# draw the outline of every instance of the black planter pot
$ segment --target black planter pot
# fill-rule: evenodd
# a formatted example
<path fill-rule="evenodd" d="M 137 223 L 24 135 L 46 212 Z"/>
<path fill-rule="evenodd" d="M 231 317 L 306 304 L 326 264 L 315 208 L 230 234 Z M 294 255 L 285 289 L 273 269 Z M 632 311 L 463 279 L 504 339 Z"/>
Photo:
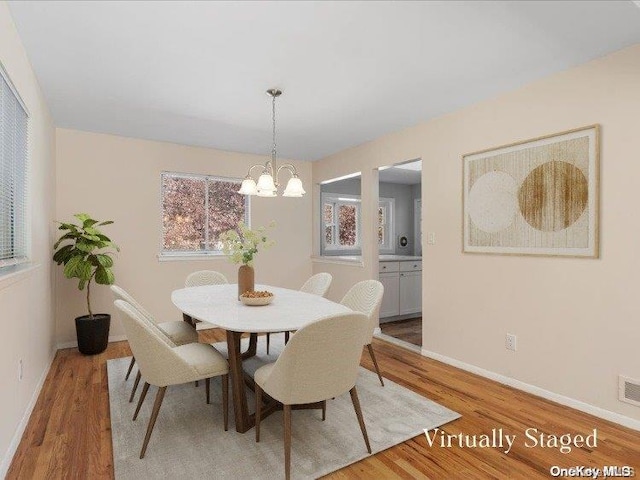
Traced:
<path fill-rule="evenodd" d="M 108 314 L 95 314 L 92 319 L 87 315 L 75 318 L 76 329 L 78 344 L 78 348 L 80 352 L 86 355 L 93 355 L 101 353 L 107 349 L 111 316 Z"/>

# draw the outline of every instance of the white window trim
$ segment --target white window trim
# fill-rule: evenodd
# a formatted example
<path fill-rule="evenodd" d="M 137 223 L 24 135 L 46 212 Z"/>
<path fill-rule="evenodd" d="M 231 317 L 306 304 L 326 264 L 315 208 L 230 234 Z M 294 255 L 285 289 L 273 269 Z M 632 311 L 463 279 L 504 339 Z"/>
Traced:
<path fill-rule="evenodd" d="M 323 251 L 355 251 L 361 249 L 361 197 L 357 195 L 339 194 L 325 192 L 321 194 L 321 231 Z M 326 244 L 324 213 L 324 203 L 332 203 L 334 206 L 334 219 L 337 213 L 337 206 L 342 205 L 356 205 L 356 240 L 355 244 L 350 246 L 335 244 Z M 335 230 L 333 236 L 334 240 L 338 238 L 338 226 L 336 222 L 334 225 Z"/>
<path fill-rule="evenodd" d="M 379 253 L 387 254 L 391 254 L 395 253 L 395 198 L 380 198 L 378 206 L 386 209 L 385 238 L 387 241 L 381 245 L 378 243 Z M 377 220 L 377 213 L 376 215 L 376 222 Z M 377 234 L 376 239 L 377 241 Z"/>
<path fill-rule="evenodd" d="M 27 121 L 27 134 L 26 156 L 24 168 L 25 169 L 24 216 L 23 220 L 24 224 L 25 245 L 24 256 L 11 258 L 11 259 L 0 260 L 0 280 L 13 277 L 16 272 L 29 271 L 33 270 L 32 257 L 32 234 L 31 217 L 32 203 L 31 192 L 32 188 L 31 183 L 31 139 L 32 135 L 31 114 L 14 83 L 12 81 L 2 62 L 0 60 L 0 75 L 7 84 L 11 92 L 26 115 Z"/>
<path fill-rule="evenodd" d="M 218 259 L 226 259 L 230 256 L 224 254 L 221 250 L 202 250 L 196 251 L 182 250 L 165 250 L 163 247 L 163 235 L 162 231 L 163 213 L 163 176 L 169 175 L 175 178 L 185 178 L 204 179 L 207 181 L 242 182 L 243 178 L 216 176 L 212 175 L 188 173 L 169 171 L 162 171 L 160 177 L 160 190 L 159 203 L 160 225 L 159 250 L 157 257 L 159 261 L 211 260 Z M 251 201 L 250 196 L 246 196 L 245 207 L 245 215 L 244 222 L 247 227 L 251 228 Z M 208 194 L 205 200 L 205 209 L 206 215 L 205 224 L 208 224 Z M 208 236 L 208 231 L 204 234 Z M 208 242 L 208 238 L 204 241 Z"/>

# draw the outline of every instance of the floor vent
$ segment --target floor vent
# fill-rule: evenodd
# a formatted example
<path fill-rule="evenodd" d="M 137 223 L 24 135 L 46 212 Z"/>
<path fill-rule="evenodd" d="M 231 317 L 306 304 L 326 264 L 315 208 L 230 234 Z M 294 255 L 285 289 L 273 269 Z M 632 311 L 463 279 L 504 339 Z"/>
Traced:
<path fill-rule="evenodd" d="M 619 400 L 628 403 L 638 406 L 640 406 L 640 380 L 636 380 L 620 375 L 619 378 Z"/>

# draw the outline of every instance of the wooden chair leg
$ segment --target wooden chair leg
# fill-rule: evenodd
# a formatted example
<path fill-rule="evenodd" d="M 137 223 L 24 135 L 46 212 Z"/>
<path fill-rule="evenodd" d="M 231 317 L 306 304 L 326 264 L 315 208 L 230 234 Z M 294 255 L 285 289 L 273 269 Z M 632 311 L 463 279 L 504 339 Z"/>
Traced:
<path fill-rule="evenodd" d="M 285 346 L 288 342 L 290 337 L 290 333 L 289 331 L 285 331 L 284 335 L 285 339 Z"/>
<path fill-rule="evenodd" d="M 127 381 L 129 377 L 133 367 L 135 363 L 135 357 L 132 357 L 132 359 L 130 363 L 125 377 L 125 381 Z"/>
<path fill-rule="evenodd" d="M 286 480 L 290 480 L 291 446 L 291 405 L 284 405 L 284 433 L 285 467 L 285 476 Z"/>
<path fill-rule="evenodd" d="M 326 400 L 324 400 L 322 406 L 322 421 L 325 421 L 326 419 L 326 408 L 327 404 Z"/>
<path fill-rule="evenodd" d="M 199 382 L 197 381 L 195 381 L 195 387 L 198 387 L 199 386 Z"/>
<path fill-rule="evenodd" d="M 131 394 L 129 399 L 129 403 L 133 402 L 134 397 L 139 383 L 141 378 L 141 374 L 139 370 L 138 370 L 134 383 Z"/>
<path fill-rule="evenodd" d="M 221 379 L 222 384 L 223 416 L 224 430 L 228 432 L 228 417 L 229 383 L 229 374 L 224 374 Z"/>
<path fill-rule="evenodd" d="M 270 333 L 266 333 L 266 351 L 267 355 L 269 354 L 270 350 Z"/>
<path fill-rule="evenodd" d="M 367 449 L 368 453 L 371 453 L 371 449 L 367 433 L 366 428 L 362 414 L 361 408 L 357 394 L 355 385 L 350 391 L 352 401 L 358 420 L 365 442 Z"/>
<path fill-rule="evenodd" d="M 150 437 L 156 422 L 159 411 L 167 388 L 166 386 L 159 388 L 157 393 L 152 412 L 149 422 L 145 437 L 140 455 L 140 459 L 144 458 Z"/>
<path fill-rule="evenodd" d="M 260 442 L 260 427 L 261 419 L 262 397 L 262 389 L 256 382 L 255 387 L 256 406 L 255 411 L 255 424 L 256 442 Z"/>
<path fill-rule="evenodd" d="M 206 399 L 206 403 L 209 404 L 210 404 L 210 378 L 206 378 L 205 381 Z"/>
<path fill-rule="evenodd" d="M 367 345 L 369 353 L 372 359 L 375 369 L 380 381 L 381 384 L 384 388 L 384 383 L 381 374 L 374 352 L 373 348 L 371 344 Z"/>
<path fill-rule="evenodd" d="M 139 412 L 144 401 L 150 385 L 146 382 L 145 381 L 143 387 L 133 418 L 133 422 L 137 419 Z"/>

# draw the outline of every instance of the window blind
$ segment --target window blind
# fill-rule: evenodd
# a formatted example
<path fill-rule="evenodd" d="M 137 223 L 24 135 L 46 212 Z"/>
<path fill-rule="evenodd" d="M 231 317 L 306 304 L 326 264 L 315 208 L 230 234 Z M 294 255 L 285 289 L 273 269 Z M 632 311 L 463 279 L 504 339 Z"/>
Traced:
<path fill-rule="evenodd" d="M 20 263 L 27 260 L 27 234 L 26 230 L 27 186 L 28 134 L 28 115 L 25 107 L 4 69 L 0 66 L 0 267 Z"/>

